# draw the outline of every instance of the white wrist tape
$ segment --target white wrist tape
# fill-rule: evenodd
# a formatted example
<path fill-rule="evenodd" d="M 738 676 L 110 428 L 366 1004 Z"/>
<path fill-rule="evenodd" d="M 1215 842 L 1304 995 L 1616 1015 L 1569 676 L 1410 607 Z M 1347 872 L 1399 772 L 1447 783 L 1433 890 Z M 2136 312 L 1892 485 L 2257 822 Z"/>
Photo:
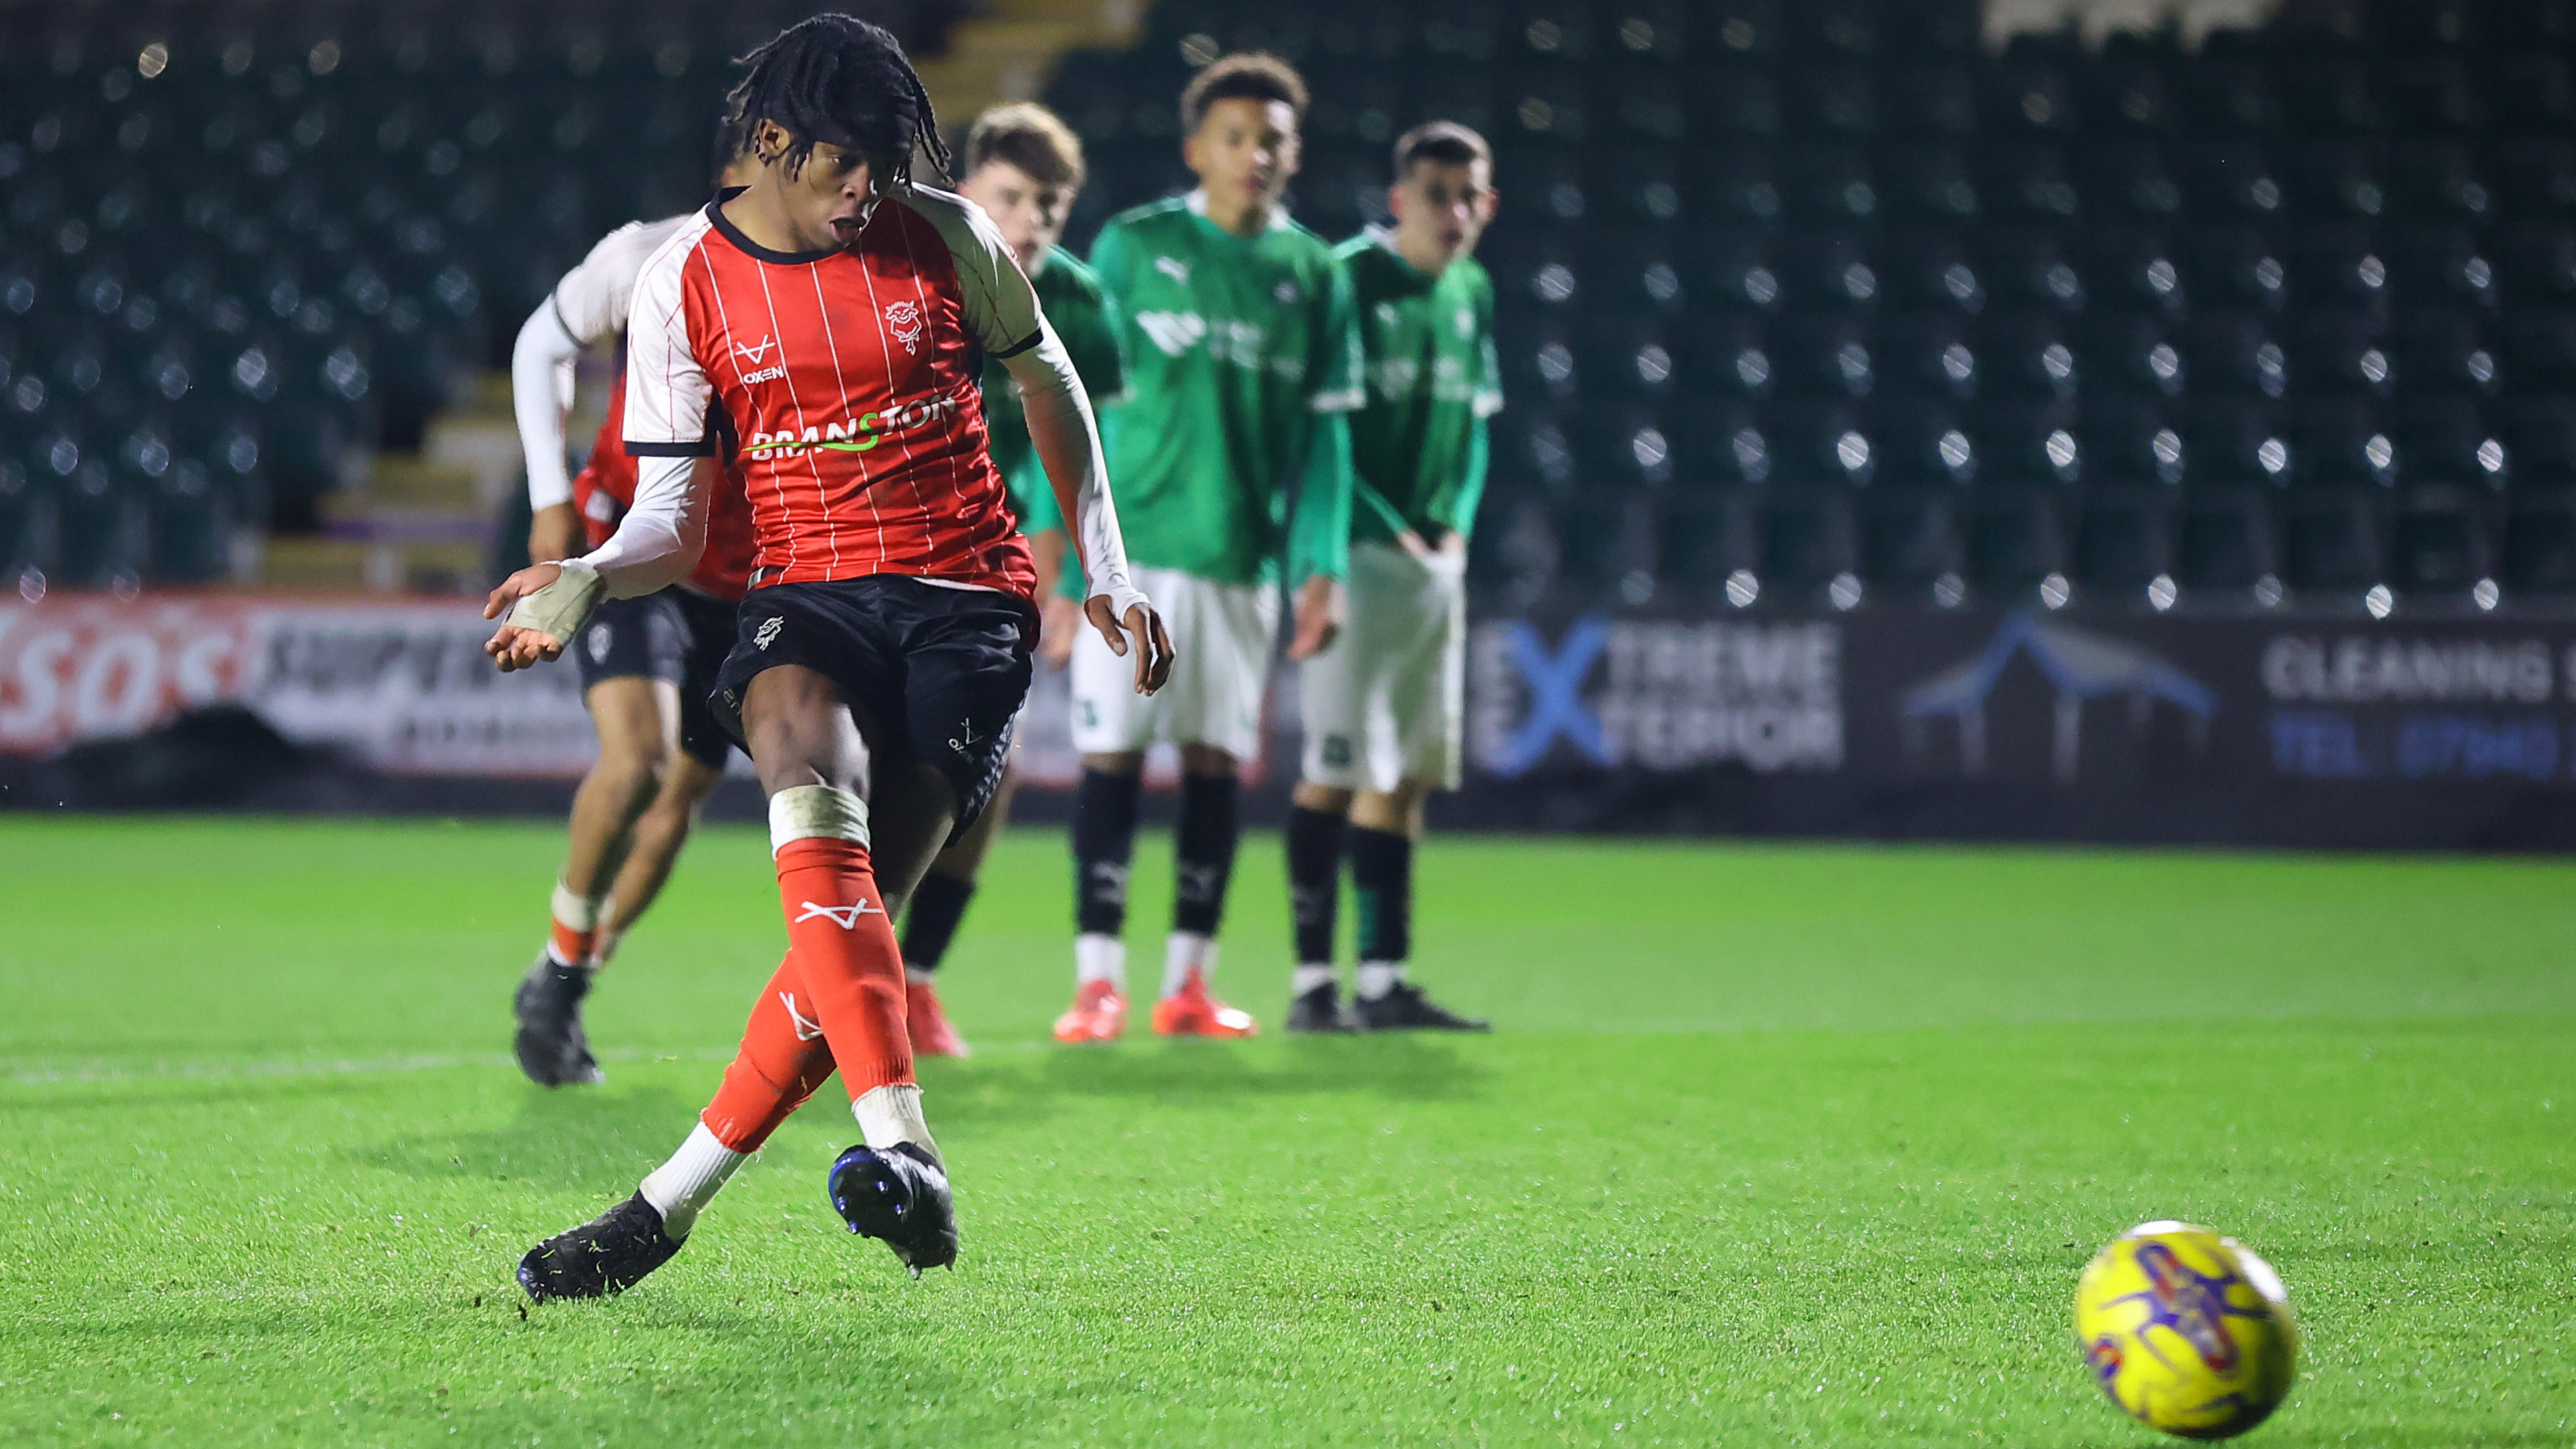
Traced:
<path fill-rule="evenodd" d="M 568 648 L 596 610 L 605 589 L 597 570 L 580 558 L 561 562 L 557 580 L 518 600 L 504 621 L 509 626 L 543 633 Z"/>
<path fill-rule="evenodd" d="M 1136 607 L 1152 608 L 1150 598 L 1121 575 L 1116 575 L 1104 583 L 1095 582 L 1090 589 L 1090 597 L 1106 596 L 1110 603 L 1113 619 L 1123 627 L 1130 609 Z"/>

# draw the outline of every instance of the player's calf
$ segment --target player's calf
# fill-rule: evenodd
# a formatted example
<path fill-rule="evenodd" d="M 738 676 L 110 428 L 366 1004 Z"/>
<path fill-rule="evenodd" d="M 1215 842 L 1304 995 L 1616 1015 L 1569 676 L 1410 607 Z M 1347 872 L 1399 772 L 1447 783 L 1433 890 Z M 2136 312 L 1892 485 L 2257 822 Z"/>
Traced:
<path fill-rule="evenodd" d="M 1185 746 L 1180 817 L 1175 838 L 1176 883 L 1172 933 L 1168 937 L 1161 996 L 1152 1018 L 1157 1034 L 1238 1037 L 1254 1035 L 1258 1028 L 1251 1015 L 1216 998 L 1211 986 L 1217 959 L 1216 940 L 1240 835 L 1238 786 L 1233 758 L 1206 746 Z"/>
<path fill-rule="evenodd" d="M 1284 836 L 1291 908 L 1294 966 L 1286 1028 L 1292 1032 L 1346 1032 L 1356 1028 L 1341 1000 L 1334 963 L 1340 877 L 1351 792 L 1309 781 L 1298 784 Z"/>
<path fill-rule="evenodd" d="M 966 1057 L 971 1050 L 947 1018 L 935 985 L 935 975 L 977 887 L 974 878 L 941 870 L 936 864 L 915 887 L 906 907 L 901 945 L 906 981 L 906 1022 L 915 1056 Z"/>
<path fill-rule="evenodd" d="M 1122 935 L 1141 796 L 1141 756 L 1085 757 L 1085 772 L 1077 790 L 1071 835 L 1076 879 L 1076 993 L 1072 1004 L 1054 1025 L 1054 1036 L 1067 1044 L 1105 1043 L 1123 1036 L 1127 1011 L 1126 952 Z"/>
<path fill-rule="evenodd" d="M 1406 980 L 1410 945 L 1414 837 L 1405 831 L 1369 828 L 1355 822 L 1349 836 L 1352 873 L 1360 920 L 1355 1018 L 1360 1029 L 1368 1031 L 1413 1030 L 1490 1031 L 1490 1022 L 1455 1013 L 1430 1000 L 1419 987 Z"/>

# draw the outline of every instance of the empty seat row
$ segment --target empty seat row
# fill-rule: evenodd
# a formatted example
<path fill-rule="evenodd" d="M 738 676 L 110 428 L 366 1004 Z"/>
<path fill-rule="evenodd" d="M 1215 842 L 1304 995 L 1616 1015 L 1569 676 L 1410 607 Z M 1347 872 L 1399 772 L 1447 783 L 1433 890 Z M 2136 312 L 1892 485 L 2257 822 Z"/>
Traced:
<path fill-rule="evenodd" d="M 2502 601 L 2576 598 L 2576 496 L 2562 493 L 2505 509 L 2472 492 L 2431 489 L 2380 502 L 2331 497 L 2283 500 L 2257 491 L 2184 500 L 2150 489 L 2100 489 L 2069 495 L 2040 490 L 1998 490 L 1964 497 L 1936 491 L 1898 491 L 1863 499 L 1778 491 L 1708 499 L 1636 499 L 1549 510 L 1526 502 L 1498 501 L 1486 519 L 1493 541 L 1478 563 L 1478 588 L 1527 608 L 1546 598 L 1571 607 L 1688 606 L 1881 602 L 1954 606 L 1973 601 L 2058 607 L 2080 600 L 2162 609 L 2184 602 L 2279 604 L 2289 598 L 2357 608 L 2374 588 L 2426 604 L 2487 609 Z"/>
<path fill-rule="evenodd" d="M 1925 396 L 1961 405 L 2075 397 L 2473 399 L 2576 389 L 2576 314 L 2530 313 L 2488 329 L 2454 314 L 2408 317 L 2394 329 L 2347 314 L 2319 312 L 2274 322 L 2237 315 L 2206 315 L 2168 326 L 2112 317 L 2076 327 L 2048 314 L 1994 314 L 1973 325 L 1951 314 L 1901 314 L 1873 320 L 1825 316 L 1764 323 L 1741 317 L 1698 318 L 1683 322 L 1652 316 L 1505 318 L 1499 343 L 1508 384 L 1536 396 L 1564 399 L 1581 394 L 1610 399 Z"/>
<path fill-rule="evenodd" d="M 91 459 L 57 479 L 14 458 L 0 458 L 0 586 L 26 593 L 43 587 L 104 588 L 213 582 L 236 571 L 244 535 L 264 525 L 268 507 L 255 475 L 232 475 L 192 460 L 163 457 L 156 472 L 117 468 Z"/>
<path fill-rule="evenodd" d="M 2544 488 L 2576 481 L 2576 399 L 2531 397 L 2494 409 L 2420 401 L 2386 409 L 2320 400 L 2285 409 L 2225 403 L 2171 410 L 2148 406 L 2038 407 L 1965 415 L 1938 403 L 1703 405 L 1684 410 L 1594 406 L 1563 413 L 1521 404 L 1497 421 L 1496 476 L 1563 497 L 1633 487 L 1687 491 L 1772 482 L 1866 487 L 1878 482 L 1965 485 L 1983 480 L 2072 482 L 2108 478 L 2197 488 L 2203 484 L 2387 488 L 2406 481 Z"/>

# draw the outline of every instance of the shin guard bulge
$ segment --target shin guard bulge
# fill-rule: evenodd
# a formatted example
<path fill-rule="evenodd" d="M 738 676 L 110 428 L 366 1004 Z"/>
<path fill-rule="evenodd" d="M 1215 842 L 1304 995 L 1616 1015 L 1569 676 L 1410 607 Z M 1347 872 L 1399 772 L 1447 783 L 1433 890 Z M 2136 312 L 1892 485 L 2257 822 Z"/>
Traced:
<path fill-rule="evenodd" d="M 773 852 L 793 964 L 804 984 L 798 1000 L 811 997 L 811 1013 L 853 1100 L 881 1086 L 913 1083 L 913 1061 L 906 1022 L 905 976 L 898 941 L 872 870 L 865 804 L 849 792 L 826 786 L 800 786 L 778 791 L 771 799 Z"/>
<path fill-rule="evenodd" d="M 738 1152 L 753 1152 L 834 1073 L 834 1062 L 792 951 L 783 960 L 752 1009 L 737 1055 L 700 1120 L 724 1146 Z"/>

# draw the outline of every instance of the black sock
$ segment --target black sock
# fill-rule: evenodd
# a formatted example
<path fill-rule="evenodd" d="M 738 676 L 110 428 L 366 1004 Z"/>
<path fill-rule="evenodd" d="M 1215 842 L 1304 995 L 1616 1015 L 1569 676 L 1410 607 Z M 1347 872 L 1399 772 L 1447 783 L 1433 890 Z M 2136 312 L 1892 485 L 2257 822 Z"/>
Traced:
<path fill-rule="evenodd" d="M 924 875 L 912 895 L 905 918 L 900 950 L 907 970 L 928 974 L 936 971 L 977 888 L 974 880 L 933 870 Z"/>
<path fill-rule="evenodd" d="M 1181 807 L 1175 843 L 1176 892 L 1173 921 L 1175 930 L 1212 937 L 1217 935 L 1239 836 L 1238 783 L 1233 776 L 1183 774 Z"/>
<path fill-rule="evenodd" d="M 1076 869 L 1076 921 L 1078 933 L 1118 936 L 1124 927 L 1130 869 L 1141 794 L 1141 775 L 1085 771 L 1078 786 L 1072 835 Z"/>
<path fill-rule="evenodd" d="M 1354 894 L 1358 915 L 1356 953 L 1362 963 L 1401 963 L 1409 959 L 1413 841 L 1403 834 L 1353 827 L 1349 839 Z"/>
<path fill-rule="evenodd" d="M 1346 820 L 1341 814 L 1295 806 L 1286 825 L 1285 844 L 1293 920 L 1294 965 L 1326 965 L 1332 961 L 1337 922 L 1338 888 Z"/>

